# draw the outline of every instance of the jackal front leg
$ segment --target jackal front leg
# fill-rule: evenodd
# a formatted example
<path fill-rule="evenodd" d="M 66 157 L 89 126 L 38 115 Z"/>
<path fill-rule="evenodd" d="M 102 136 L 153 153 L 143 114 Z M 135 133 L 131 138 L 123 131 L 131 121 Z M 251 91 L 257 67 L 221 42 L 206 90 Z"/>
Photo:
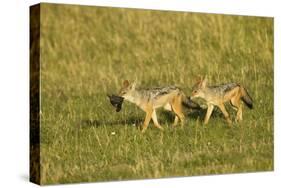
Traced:
<path fill-rule="evenodd" d="M 204 124 L 207 124 L 211 115 L 214 108 L 214 105 L 210 104 L 208 104 L 208 107 L 206 115 L 205 114 Z"/>
<path fill-rule="evenodd" d="M 152 107 L 147 107 L 146 111 L 146 115 L 143 125 L 142 129 L 142 133 L 144 133 L 146 130 L 151 119 L 153 111 Z"/>
<path fill-rule="evenodd" d="M 164 130 L 162 126 L 158 123 L 157 117 L 155 109 L 154 109 L 152 113 L 152 119 L 155 126 L 156 127 L 160 129 L 160 130 Z"/>
<path fill-rule="evenodd" d="M 224 115 L 226 119 L 228 124 L 230 125 L 232 123 L 230 119 L 229 115 L 225 108 L 224 104 L 222 104 L 218 105 L 218 106 Z"/>
<path fill-rule="evenodd" d="M 174 124 L 173 122 L 173 127 L 175 127 L 178 123 L 178 121 L 179 119 L 177 115 L 175 115 Z"/>

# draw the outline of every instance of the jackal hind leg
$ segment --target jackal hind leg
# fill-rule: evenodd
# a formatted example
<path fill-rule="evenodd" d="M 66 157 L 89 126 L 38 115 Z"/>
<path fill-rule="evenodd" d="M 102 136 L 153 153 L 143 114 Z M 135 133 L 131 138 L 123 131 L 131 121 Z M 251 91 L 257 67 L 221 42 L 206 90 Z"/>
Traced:
<path fill-rule="evenodd" d="M 231 104 L 237 111 L 235 121 L 238 122 L 242 120 L 242 104 L 240 98 L 236 97 L 236 98 L 231 99 Z"/>
<path fill-rule="evenodd" d="M 177 115 L 175 115 L 174 124 L 173 122 L 173 127 L 175 127 L 178 123 L 178 121 L 179 119 Z"/>
<path fill-rule="evenodd" d="M 243 107 L 240 101 L 240 105 L 238 109 L 236 117 L 236 121 L 239 121 L 237 122 L 242 121 L 243 117 L 242 116 L 242 109 Z"/>
<path fill-rule="evenodd" d="M 228 124 L 231 125 L 232 122 L 231 122 L 229 114 L 226 110 L 224 104 L 222 104 L 218 105 L 218 106 L 222 112 Z"/>
<path fill-rule="evenodd" d="M 169 103 L 165 105 L 164 108 L 165 110 L 169 111 L 173 111 L 172 107 L 173 106 Z M 178 121 L 179 119 L 177 115 L 175 115 L 174 124 L 173 122 L 173 127 L 175 127 L 178 123 Z"/>
<path fill-rule="evenodd" d="M 206 125 L 207 124 L 212 113 L 214 108 L 214 105 L 210 104 L 208 104 L 208 106 L 206 114 L 204 120 L 204 124 Z"/>
<path fill-rule="evenodd" d="M 175 98 L 171 106 L 172 106 L 173 111 L 175 114 L 176 115 L 173 126 L 174 126 L 178 123 L 178 119 L 182 120 L 181 121 L 181 127 L 183 127 L 185 121 L 185 117 L 182 111 L 182 106 L 180 98 Z"/>
<path fill-rule="evenodd" d="M 144 133 L 145 132 L 152 117 L 152 115 L 153 111 L 152 106 L 148 106 L 150 107 L 147 107 L 146 112 L 146 116 L 143 124 L 142 131 L 140 132 Z"/>
<path fill-rule="evenodd" d="M 164 130 L 162 126 L 158 123 L 157 117 L 155 109 L 154 109 L 152 113 L 152 119 L 155 126 L 156 127 L 160 129 L 160 130 Z"/>

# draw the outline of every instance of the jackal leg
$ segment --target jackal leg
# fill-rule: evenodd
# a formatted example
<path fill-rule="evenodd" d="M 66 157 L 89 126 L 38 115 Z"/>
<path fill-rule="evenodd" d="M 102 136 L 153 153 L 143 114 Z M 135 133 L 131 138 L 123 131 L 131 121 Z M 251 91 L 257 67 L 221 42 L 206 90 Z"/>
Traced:
<path fill-rule="evenodd" d="M 158 123 L 157 117 L 155 109 L 154 109 L 152 113 L 152 119 L 155 126 L 156 127 L 160 129 L 160 130 L 164 130 L 162 126 Z"/>
<path fill-rule="evenodd" d="M 146 115 L 143 125 L 142 132 L 143 134 L 146 130 L 151 119 L 153 110 L 151 106 L 149 107 L 147 107 L 146 111 Z"/>
<path fill-rule="evenodd" d="M 242 120 L 242 105 L 240 99 L 241 98 L 233 98 L 235 99 L 231 99 L 231 104 L 237 108 L 237 112 L 236 116 L 235 121 L 238 122 Z"/>
<path fill-rule="evenodd" d="M 165 105 L 164 108 L 164 109 L 169 111 L 173 111 L 172 107 L 170 103 L 169 103 Z M 177 115 L 175 115 L 175 117 L 174 121 L 173 126 L 176 126 L 178 122 L 179 119 Z"/>
<path fill-rule="evenodd" d="M 232 123 L 230 119 L 229 115 L 225 108 L 224 104 L 222 104 L 218 105 L 218 106 L 222 112 L 225 117 L 228 124 L 231 124 Z"/>
<path fill-rule="evenodd" d="M 183 127 L 184 123 L 185 117 L 182 111 L 182 106 L 180 98 L 175 98 L 171 105 L 173 110 L 176 115 L 175 120 L 173 125 L 175 126 L 177 124 L 178 120 L 178 117 L 181 121 L 181 127 Z"/>
<path fill-rule="evenodd" d="M 176 114 L 175 117 L 173 125 L 175 127 L 178 123 L 179 118 L 178 117 Z"/>
<path fill-rule="evenodd" d="M 214 108 L 214 105 L 210 104 L 208 104 L 207 112 L 204 119 L 204 124 L 207 124 L 211 115 Z"/>
<path fill-rule="evenodd" d="M 236 121 L 239 121 L 237 122 L 242 121 L 243 117 L 242 119 L 242 108 L 243 108 L 240 102 L 240 105 L 239 105 L 236 117 Z"/>

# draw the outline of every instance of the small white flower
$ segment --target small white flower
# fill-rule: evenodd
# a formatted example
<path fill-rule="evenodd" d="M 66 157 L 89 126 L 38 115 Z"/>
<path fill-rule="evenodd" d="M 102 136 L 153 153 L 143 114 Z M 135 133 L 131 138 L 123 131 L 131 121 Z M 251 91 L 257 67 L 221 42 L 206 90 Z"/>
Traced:
<path fill-rule="evenodd" d="M 115 132 L 111 132 L 111 135 L 115 135 L 116 133 Z"/>

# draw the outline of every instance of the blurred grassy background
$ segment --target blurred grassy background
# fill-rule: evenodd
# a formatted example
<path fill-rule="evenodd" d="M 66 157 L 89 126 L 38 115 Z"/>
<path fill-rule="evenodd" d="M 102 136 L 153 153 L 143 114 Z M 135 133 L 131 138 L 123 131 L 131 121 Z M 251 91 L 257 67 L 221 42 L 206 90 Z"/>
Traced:
<path fill-rule="evenodd" d="M 161 11 L 47 4 L 41 4 L 41 105 L 41 176 L 43 184 L 89 181 L 96 181 L 162 177 L 273 170 L 273 19 L 269 18 Z M 229 129 L 219 111 L 215 111 L 208 128 L 204 128 L 201 122 L 204 114 L 192 114 L 183 130 L 170 128 L 171 118 L 169 114 L 159 111 L 160 122 L 166 129 L 163 134 L 151 127 L 144 136 L 134 127 L 144 119 L 144 113 L 132 104 L 125 103 L 121 112 L 116 114 L 106 97 L 106 93 L 116 93 L 124 79 L 133 80 L 137 78 L 142 87 L 162 86 L 174 84 L 181 87 L 188 94 L 199 74 L 208 76 L 210 85 L 228 82 L 239 82 L 247 88 L 254 100 L 254 110 L 245 109 L 243 122 Z"/>

